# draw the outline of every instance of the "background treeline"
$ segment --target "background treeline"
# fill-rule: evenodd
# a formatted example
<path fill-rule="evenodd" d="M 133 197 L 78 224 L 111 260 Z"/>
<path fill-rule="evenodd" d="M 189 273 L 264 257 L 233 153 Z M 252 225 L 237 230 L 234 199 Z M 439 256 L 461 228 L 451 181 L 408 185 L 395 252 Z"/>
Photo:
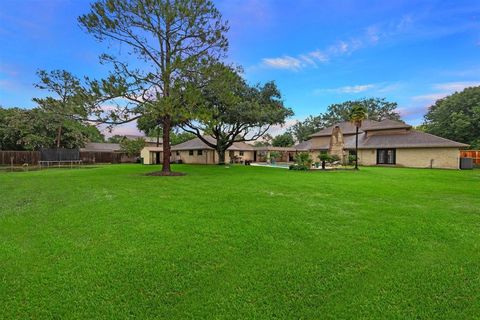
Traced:
<path fill-rule="evenodd" d="M 37 108 L 30 109 L 14 108 L 4 108 L 0 107 L 0 150 L 37 150 L 43 148 L 52 148 L 58 146 L 62 148 L 77 148 L 82 147 L 88 142 L 104 142 L 104 137 L 98 129 L 93 125 L 74 119 L 68 119 L 66 116 L 59 119 L 59 115 Z M 61 125 L 61 131 L 59 140 L 59 128 Z"/>

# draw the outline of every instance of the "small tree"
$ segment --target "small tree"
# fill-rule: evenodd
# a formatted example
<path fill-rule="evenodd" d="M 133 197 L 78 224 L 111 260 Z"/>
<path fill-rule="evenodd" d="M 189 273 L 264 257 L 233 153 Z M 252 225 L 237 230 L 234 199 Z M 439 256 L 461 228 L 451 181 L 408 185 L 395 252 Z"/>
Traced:
<path fill-rule="evenodd" d="M 321 152 L 318 156 L 318 157 L 321 162 L 322 169 L 324 170 L 327 162 L 331 162 L 331 156 L 326 152 Z"/>
<path fill-rule="evenodd" d="M 126 153 L 129 157 L 139 156 L 141 151 L 145 146 L 145 139 L 141 138 L 131 140 L 127 139 L 123 139 L 120 144 L 121 150 Z"/>
<path fill-rule="evenodd" d="M 300 152 L 302 153 L 298 153 L 295 157 L 295 164 L 291 166 L 290 165 L 290 169 L 297 170 L 309 170 L 311 166 L 313 161 L 308 152 Z"/>
<path fill-rule="evenodd" d="M 361 105 L 358 104 L 353 106 L 350 112 L 350 121 L 355 125 L 356 129 L 355 146 L 355 150 L 357 156 L 358 154 L 358 137 L 359 129 L 362 125 L 362 121 L 366 119 L 367 113 L 366 108 Z M 356 157 L 355 164 L 355 170 L 358 170 L 358 157 Z"/>
<path fill-rule="evenodd" d="M 277 159 L 281 158 L 281 154 L 279 152 L 273 151 L 274 152 L 270 152 L 270 158 L 273 164 L 274 163 L 275 163 Z"/>

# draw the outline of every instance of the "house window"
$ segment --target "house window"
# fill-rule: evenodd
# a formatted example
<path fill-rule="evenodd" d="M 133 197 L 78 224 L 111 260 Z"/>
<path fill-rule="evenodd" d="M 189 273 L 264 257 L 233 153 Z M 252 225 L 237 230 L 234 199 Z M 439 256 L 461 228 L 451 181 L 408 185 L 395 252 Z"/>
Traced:
<path fill-rule="evenodd" d="M 377 164 L 396 164 L 396 149 L 377 149 Z"/>
<path fill-rule="evenodd" d="M 244 155 L 244 152 L 243 151 L 239 151 L 239 155 L 242 156 Z"/>
<path fill-rule="evenodd" d="M 193 150 L 189 150 L 189 155 L 192 156 L 194 155 L 194 151 Z"/>
<path fill-rule="evenodd" d="M 180 154 L 180 152 L 178 151 L 176 151 L 176 155 L 179 156 Z"/>
<path fill-rule="evenodd" d="M 198 156 L 201 156 L 203 154 L 203 150 L 198 150 L 197 153 Z"/>

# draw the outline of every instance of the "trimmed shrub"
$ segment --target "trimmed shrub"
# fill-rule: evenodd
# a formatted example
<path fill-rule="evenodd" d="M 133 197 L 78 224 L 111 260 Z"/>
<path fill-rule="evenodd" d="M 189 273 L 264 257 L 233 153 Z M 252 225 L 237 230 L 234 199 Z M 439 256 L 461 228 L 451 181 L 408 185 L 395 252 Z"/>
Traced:
<path fill-rule="evenodd" d="M 306 171 L 307 171 L 311 168 L 309 166 L 303 165 L 293 164 L 289 166 L 289 170 Z"/>

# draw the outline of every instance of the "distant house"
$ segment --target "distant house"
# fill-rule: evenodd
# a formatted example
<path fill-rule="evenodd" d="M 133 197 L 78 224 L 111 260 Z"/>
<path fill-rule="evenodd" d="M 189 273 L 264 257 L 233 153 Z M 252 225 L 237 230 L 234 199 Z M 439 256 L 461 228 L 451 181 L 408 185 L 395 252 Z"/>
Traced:
<path fill-rule="evenodd" d="M 119 144 L 115 143 L 97 143 L 89 142 L 91 143 L 86 143 L 84 147 L 79 149 L 82 152 L 120 152 L 121 148 Z"/>
<path fill-rule="evenodd" d="M 140 155 L 143 160 L 143 164 L 158 164 L 162 163 L 163 159 L 163 145 L 161 137 L 157 143 L 157 138 L 153 137 L 136 137 L 145 139 L 145 147 L 141 151 L 141 155 Z"/>
<path fill-rule="evenodd" d="M 172 146 L 172 154 L 171 161 L 181 161 L 184 163 L 207 164 L 214 164 L 218 163 L 218 153 L 198 138 L 194 138 L 194 139 Z M 225 162 L 228 163 L 233 162 L 256 161 L 255 154 L 256 156 L 255 149 L 253 146 L 243 142 L 235 142 L 232 146 L 228 148 L 225 157 Z M 206 140 L 212 143 L 215 143 L 215 139 L 209 136 L 203 136 Z"/>
<path fill-rule="evenodd" d="M 377 121 L 365 120 L 360 128 L 358 141 L 359 153 L 359 165 L 380 165 L 426 168 L 450 168 L 455 169 L 459 168 L 460 149 L 468 147 L 468 145 L 415 130 L 409 125 L 402 122 L 390 120 Z M 310 152 L 314 161 L 321 151 L 327 151 L 331 153 L 335 153 L 344 158 L 355 152 L 355 126 L 349 122 L 342 122 L 311 135 L 311 139 L 295 146 L 297 151 Z"/>

